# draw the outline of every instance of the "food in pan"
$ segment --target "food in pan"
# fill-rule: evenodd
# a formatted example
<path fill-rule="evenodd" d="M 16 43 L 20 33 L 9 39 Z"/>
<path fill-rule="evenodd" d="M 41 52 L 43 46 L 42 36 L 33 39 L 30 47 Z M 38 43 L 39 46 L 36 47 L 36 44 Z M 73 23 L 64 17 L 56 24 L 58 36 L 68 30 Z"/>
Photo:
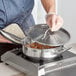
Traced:
<path fill-rule="evenodd" d="M 36 49 L 47 49 L 59 47 L 60 46 L 53 46 L 43 45 L 36 42 L 32 43 L 25 46 L 28 47 Z"/>

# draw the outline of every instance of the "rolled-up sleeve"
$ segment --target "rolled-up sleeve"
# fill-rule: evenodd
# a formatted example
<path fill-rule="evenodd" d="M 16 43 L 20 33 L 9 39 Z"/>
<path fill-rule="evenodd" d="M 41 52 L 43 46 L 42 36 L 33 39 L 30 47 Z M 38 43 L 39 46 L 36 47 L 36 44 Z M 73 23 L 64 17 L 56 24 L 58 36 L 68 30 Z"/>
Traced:
<path fill-rule="evenodd" d="M 0 0 L 0 29 L 3 29 L 5 27 L 6 23 L 6 14 L 4 5 L 2 0 Z"/>

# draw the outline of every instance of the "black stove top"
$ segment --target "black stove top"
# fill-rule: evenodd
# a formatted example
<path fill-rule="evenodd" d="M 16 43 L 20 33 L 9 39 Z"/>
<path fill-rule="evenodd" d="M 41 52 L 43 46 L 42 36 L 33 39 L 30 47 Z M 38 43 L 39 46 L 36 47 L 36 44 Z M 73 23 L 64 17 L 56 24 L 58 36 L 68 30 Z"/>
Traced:
<path fill-rule="evenodd" d="M 43 61 L 45 60 L 37 60 L 29 57 L 23 54 L 22 49 L 20 48 L 15 48 L 17 49 L 13 49 L 12 53 L 13 51 L 16 55 L 20 56 L 28 61 L 39 64 L 40 65 L 46 64 L 47 63 L 54 62 L 66 59 L 73 57 L 75 57 L 76 55 L 76 54 L 73 53 L 69 51 L 66 51 L 54 58 L 49 60 Z"/>

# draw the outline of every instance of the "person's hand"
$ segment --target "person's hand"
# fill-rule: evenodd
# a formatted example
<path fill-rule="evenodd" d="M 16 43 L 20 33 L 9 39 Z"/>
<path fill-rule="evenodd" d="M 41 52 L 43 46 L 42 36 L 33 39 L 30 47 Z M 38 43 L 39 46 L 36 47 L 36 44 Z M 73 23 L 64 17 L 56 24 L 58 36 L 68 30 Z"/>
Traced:
<path fill-rule="evenodd" d="M 55 31 L 59 30 L 62 26 L 63 25 L 63 21 L 62 17 L 55 14 L 48 14 L 46 17 L 46 22 L 49 27 L 50 27 L 51 31 Z"/>

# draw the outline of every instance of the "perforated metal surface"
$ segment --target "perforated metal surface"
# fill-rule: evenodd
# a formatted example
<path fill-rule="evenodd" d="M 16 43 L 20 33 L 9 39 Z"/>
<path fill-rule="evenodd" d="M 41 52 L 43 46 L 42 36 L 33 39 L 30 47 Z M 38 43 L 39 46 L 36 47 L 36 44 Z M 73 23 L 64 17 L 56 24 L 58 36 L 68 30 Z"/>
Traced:
<path fill-rule="evenodd" d="M 54 46 L 59 46 L 65 44 L 68 40 L 69 42 L 70 36 L 70 35 L 67 31 L 62 28 L 60 30 L 53 32 L 51 32 L 51 30 L 48 30 L 49 28 L 46 24 L 42 24 L 38 25 L 31 27 L 28 33 L 28 34 L 30 37 L 32 39 L 37 42 L 38 42 L 42 44 Z M 48 32 L 43 40 L 44 35 L 47 30 L 49 31 Z"/>

